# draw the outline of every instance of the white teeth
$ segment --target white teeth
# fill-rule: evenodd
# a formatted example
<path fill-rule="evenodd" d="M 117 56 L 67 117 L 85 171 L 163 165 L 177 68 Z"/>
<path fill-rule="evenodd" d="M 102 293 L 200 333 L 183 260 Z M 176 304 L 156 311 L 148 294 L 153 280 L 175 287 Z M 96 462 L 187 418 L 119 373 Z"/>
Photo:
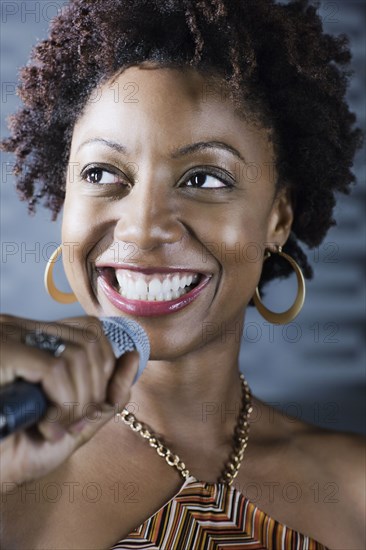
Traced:
<path fill-rule="evenodd" d="M 135 289 L 138 294 L 143 296 L 147 294 L 148 288 L 147 289 L 147 284 L 144 280 L 140 278 L 134 283 L 135 287 Z"/>
<path fill-rule="evenodd" d="M 179 275 L 175 275 L 172 279 L 172 289 L 173 291 L 177 291 L 179 289 L 180 285 L 180 280 Z"/>
<path fill-rule="evenodd" d="M 131 279 L 128 279 L 126 285 L 126 291 L 128 290 L 129 293 L 133 293 L 135 289 L 135 285 Z M 119 284 L 121 285 L 121 281 Z"/>
<path fill-rule="evenodd" d="M 156 279 L 152 279 L 149 284 L 149 294 L 156 296 L 162 292 L 162 284 L 159 280 L 155 278 Z"/>
<path fill-rule="evenodd" d="M 182 275 L 176 274 L 173 276 L 168 276 L 164 277 L 162 282 L 156 277 L 152 278 L 148 283 L 142 276 L 137 276 L 137 278 L 133 278 L 130 273 L 120 270 L 116 270 L 115 274 L 120 288 L 119 292 L 123 296 L 129 299 L 148 301 L 165 301 L 175 299 L 188 292 L 188 286 L 199 281 L 199 275 Z"/>
<path fill-rule="evenodd" d="M 171 284 L 170 280 L 166 278 L 166 279 L 163 280 L 162 287 L 162 292 L 165 293 L 169 292 L 171 289 Z"/>

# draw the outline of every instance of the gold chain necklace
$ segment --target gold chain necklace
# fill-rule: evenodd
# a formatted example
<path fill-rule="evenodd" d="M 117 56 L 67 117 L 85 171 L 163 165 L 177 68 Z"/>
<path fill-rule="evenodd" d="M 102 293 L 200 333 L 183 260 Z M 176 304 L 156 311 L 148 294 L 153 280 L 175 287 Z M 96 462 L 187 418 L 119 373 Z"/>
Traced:
<path fill-rule="evenodd" d="M 234 443 L 232 452 L 218 481 L 220 483 L 231 485 L 234 479 L 237 475 L 242 461 L 245 449 L 247 445 L 249 433 L 249 425 L 248 420 L 252 411 L 251 398 L 251 392 L 247 382 L 241 372 L 240 377 L 242 385 L 242 393 L 243 397 L 242 406 L 233 436 Z M 135 415 L 124 408 L 122 412 L 117 414 L 132 430 L 139 433 L 142 437 L 146 439 L 151 447 L 155 448 L 158 455 L 164 457 L 168 465 L 176 468 L 183 478 L 187 478 L 191 475 L 184 462 L 180 460 L 179 456 L 171 452 L 167 446 L 158 438 L 146 424 L 138 421 Z"/>

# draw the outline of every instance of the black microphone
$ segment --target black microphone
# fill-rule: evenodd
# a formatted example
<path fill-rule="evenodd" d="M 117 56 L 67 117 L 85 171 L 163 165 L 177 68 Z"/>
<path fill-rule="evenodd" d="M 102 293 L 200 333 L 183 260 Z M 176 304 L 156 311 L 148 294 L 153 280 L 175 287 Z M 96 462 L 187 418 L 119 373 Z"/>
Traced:
<path fill-rule="evenodd" d="M 38 423 L 45 414 L 50 404 L 40 383 L 32 383 L 22 379 L 18 379 L 0 389 L 0 440 L 19 430 L 25 429 Z M 143 328 L 135 321 L 119 317 L 100 317 L 104 333 L 111 343 L 116 359 L 129 351 L 137 350 L 140 356 L 139 367 L 132 385 L 136 383 L 146 366 L 150 355 L 150 345 L 148 337 Z"/>

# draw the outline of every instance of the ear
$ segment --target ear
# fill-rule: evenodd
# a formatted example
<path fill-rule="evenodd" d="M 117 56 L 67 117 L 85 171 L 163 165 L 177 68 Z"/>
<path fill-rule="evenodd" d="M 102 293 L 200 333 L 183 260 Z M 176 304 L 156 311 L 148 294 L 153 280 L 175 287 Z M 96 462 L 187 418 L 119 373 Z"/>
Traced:
<path fill-rule="evenodd" d="M 283 246 L 286 242 L 289 236 L 291 229 L 294 216 L 292 204 L 290 197 L 290 191 L 289 187 L 284 187 L 279 190 L 275 196 L 272 208 L 269 215 L 267 231 L 267 238 L 266 245 L 272 250 L 274 244 Z"/>

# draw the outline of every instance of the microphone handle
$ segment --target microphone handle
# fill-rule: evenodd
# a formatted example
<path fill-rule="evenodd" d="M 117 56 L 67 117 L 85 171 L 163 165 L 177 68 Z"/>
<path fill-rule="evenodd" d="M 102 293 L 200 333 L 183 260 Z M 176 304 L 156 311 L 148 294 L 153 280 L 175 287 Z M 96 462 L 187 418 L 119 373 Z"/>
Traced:
<path fill-rule="evenodd" d="M 18 379 L 0 389 L 0 440 L 20 429 L 25 429 L 33 425 L 38 423 L 45 414 L 50 403 L 46 397 L 41 384 L 37 383 L 32 383 L 22 379 Z"/>

